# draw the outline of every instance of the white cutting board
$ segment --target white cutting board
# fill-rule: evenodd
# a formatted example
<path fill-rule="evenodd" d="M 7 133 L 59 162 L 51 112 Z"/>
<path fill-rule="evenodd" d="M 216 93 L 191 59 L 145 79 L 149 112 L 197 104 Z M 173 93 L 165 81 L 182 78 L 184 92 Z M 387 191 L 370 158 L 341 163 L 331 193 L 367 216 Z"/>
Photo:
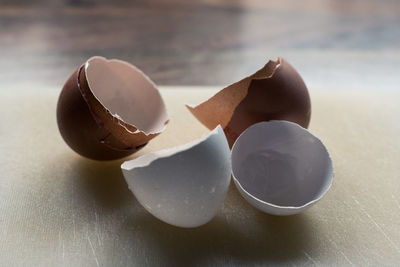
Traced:
<path fill-rule="evenodd" d="M 122 161 L 98 162 L 83 158 L 73 152 L 63 141 L 58 132 L 55 113 L 59 88 L 39 89 L 0 90 L 0 266 L 150 266 L 261 265 L 274 264 L 291 265 L 399 265 L 400 258 L 400 94 L 393 91 L 335 91 L 311 90 L 313 112 L 310 129 L 325 143 L 333 159 L 335 170 L 333 187 L 320 202 L 302 214 L 288 217 L 276 217 L 261 213 L 245 202 L 232 184 L 225 202 L 217 217 L 206 225 L 196 229 L 182 229 L 170 226 L 154 218 L 140 206 L 128 189 L 119 167 Z M 215 93 L 217 88 L 169 87 L 162 89 L 171 120 L 167 130 L 134 156 L 190 141 L 208 132 L 184 107 L 184 102 L 197 103 Z"/>

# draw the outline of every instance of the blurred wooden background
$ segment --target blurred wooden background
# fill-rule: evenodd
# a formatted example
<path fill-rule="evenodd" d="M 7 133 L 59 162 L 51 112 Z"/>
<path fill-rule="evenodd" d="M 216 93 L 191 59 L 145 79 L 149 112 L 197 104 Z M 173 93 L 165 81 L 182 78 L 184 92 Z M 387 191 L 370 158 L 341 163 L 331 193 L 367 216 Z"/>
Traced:
<path fill-rule="evenodd" d="M 0 89 L 6 87 L 26 87 L 51 86 L 59 89 L 73 70 L 90 56 L 99 55 L 126 60 L 138 66 L 159 85 L 226 85 L 254 72 L 268 60 L 282 55 L 299 70 L 309 87 L 321 88 L 398 89 L 400 82 L 400 1 L 392 0 L 373 1 L 323 0 L 290 1 L 204 0 L 187 1 L 183 0 L 132 1 L 57 0 L 0 0 Z"/>

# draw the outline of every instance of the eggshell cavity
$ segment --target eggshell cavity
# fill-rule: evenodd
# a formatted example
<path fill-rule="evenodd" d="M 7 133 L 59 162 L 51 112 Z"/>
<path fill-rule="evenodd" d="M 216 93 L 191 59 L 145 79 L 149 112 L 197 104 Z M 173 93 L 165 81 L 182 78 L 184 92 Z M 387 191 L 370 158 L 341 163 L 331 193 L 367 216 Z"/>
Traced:
<path fill-rule="evenodd" d="M 289 215 L 298 213 L 306 209 L 323 197 L 330 187 L 333 179 L 333 165 L 327 150 L 319 139 L 308 131 L 297 124 L 286 121 L 259 122 L 245 130 L 236 141 L 232 149 L 232 172 L 235 183 L 240 193 L 251 205 L 264 212 L 276 215 Z"/>
<path fill-rule="evenodd" d="M 161 132 L 165 127 L 165 123 L 168 119 L 165 109 L 165 105 L 158 91 L 155 86 L 140 70 L 129 64 L 119 60 L 107 60 L 101 57 L 94 57 L 87 62 L 85 66 L 85 73 L 89 88 L 100 103 L 116 118 L 125 123 L 128 131 L 138 132 L 142 132 L 147 135 Z M 112 87 L 113 94 L 109 94 Z"/>
<path fill-rule="evenodd" d="M 123 61 L 117 60 L 108 60 L 102 57 L 93 57 L 75 71 L 64 86 L 59 98 L 57 109 L 57 120 L 60 132 L 67 144 L 78 153 L 89 158 L 101 160 L 117 159 L 132 154 L 165 129 L 168 119 L 165 105 L 158 90 L 149 78 L 137 68 Z"/>
<path fill-rule="evenodd" d="M 219 124 L 223 127 L 231 147 L 240 134 L 252 124 L 263 121 L 276 120 L 286 120 L 294 122 L 306 128 L 308 127 L 311 114 L 311 104 L 309 94 L 306 86 L 302 79 L 295 69 L 287 62 L 280 57 L 275 61 L 270 61 L 262 68 L 252 75 L 241 80 L 223 89 L 206 101 L 198 105 L 187 105 L 187 107 L 197 119 L 210 129 L 212 129 Z"/>
<path fill-rule="evenodd" d="M 223 129 L 219 126 L 204 137 L 187 144 L 157 152 L 153 152 L 132 160 L 124 162 L 121 167 L 130 189 L 146 210 L 159 219 L 169 224 L 181 227 L 195 227 L 205 224 L 215 216 L 224 201 L 230 181 L 231 170 L 230 151 Z"/>

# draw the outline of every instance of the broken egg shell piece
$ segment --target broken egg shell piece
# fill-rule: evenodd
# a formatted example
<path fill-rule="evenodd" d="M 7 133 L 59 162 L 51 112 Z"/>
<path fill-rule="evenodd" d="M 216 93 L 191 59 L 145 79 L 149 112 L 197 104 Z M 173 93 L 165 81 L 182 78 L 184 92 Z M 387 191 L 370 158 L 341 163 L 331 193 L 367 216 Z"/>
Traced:
<path fill-rule="evenodd" d="M 167 223 L 175 226 L 188 228 L 200 226 L 208 222 L 216 215 L 224 200 L 230 183 L 231 170 L 230 151 L 223 129 L 219 126 L 206 136 L 198 140 L 177 147 L 150 153 L 132 160 L 124 162 L 121 167 L 125 178 L 131 190 L 141 205 L 154 216 Z"/>
<path fill-rule="evenodd" d="M 232 173 L 235 184 L 241 194 L 251 205 L 260 210 L 273 215 L 290 215 L 299 213 L 310 207 L 324 196 L 331 186 L 334 174 L 332 162 L 327 150 L 320 140 L 314 135 L 297 124 L 286 121 L 271 121 L 254 124 L 242 133 L 233 146 L 232 151 Z"/>
<path fill-rule="evenodd" d="M 110 160 L 128 156 L 144 146 L 149 141 L 165 129 L 168 119 L 165 105 L 158 90 L 155 85 L 144 73 L 129 63 L 119 60 L 108 60 L 102 57 L 93 57 L 74 72 L 62 89 L 57 106 L 57 120 L 60 132 L 67 144 L 80 155 L 97 160 Z"/>
<path fill-rule="evenodd" d="M 219 124 L 223 127 L 228 139 L 229 145 L 232 146 L 234 142 L 241 133 L 250 126 L 255 123 L 263 121 L 276 120 L 287 120 L 297 123 L 306 128 L 308 127 L 311 114 L 311 103 L 309 94 L 306 85 L 295 69 L 287 62 L 283 59 L 279 57 L 276 61 L 270 61 L 262 68 L 252 75 L 223 89 L 206 101 L 196 106 L 190 105 L 186 105 L 187 107 L 198 120 L 210 129 Z"/>

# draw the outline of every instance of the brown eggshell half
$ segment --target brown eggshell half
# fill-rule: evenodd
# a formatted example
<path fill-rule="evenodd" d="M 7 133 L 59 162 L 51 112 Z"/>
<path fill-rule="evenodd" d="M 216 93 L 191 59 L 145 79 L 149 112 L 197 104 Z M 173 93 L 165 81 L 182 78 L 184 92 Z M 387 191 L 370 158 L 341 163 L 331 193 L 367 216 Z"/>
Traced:
<path fill-rule="evenodd" d="M 219 124 L 223 127 L 230 146 L 231 147 L 240 134 L 250 126 L 258 122 L 273 120 L 285 120 L 297 123 L 306 129 L 309 125 L 311 113 L 311 103 L 309 94 L 306 85 L 298 73 L 291 65 L 281 58 L 279 58 L 275 61 L 270 61 L 262 68 L 255 73 L 223 89 L 206 101 L 196 106 L 186 105 L 194 116 L 209 129 L 213 129 Z"/>
<path fill-rule="evenodd" d="M 62 89 L 57 106 L 57 121 L 61 135 L 67 144 L 80 155 L 97 160 L 109 160 L 121 158 L 129 155 L 146 145 L 148 141 L 163 131 L 168 123 L 168 118 L 165 105 L 158 90 L 153 82 L 137 68 L 123 61 L 117 60 L 110 60 L 100 57 L 92 57 L 72 74 Z"/>

